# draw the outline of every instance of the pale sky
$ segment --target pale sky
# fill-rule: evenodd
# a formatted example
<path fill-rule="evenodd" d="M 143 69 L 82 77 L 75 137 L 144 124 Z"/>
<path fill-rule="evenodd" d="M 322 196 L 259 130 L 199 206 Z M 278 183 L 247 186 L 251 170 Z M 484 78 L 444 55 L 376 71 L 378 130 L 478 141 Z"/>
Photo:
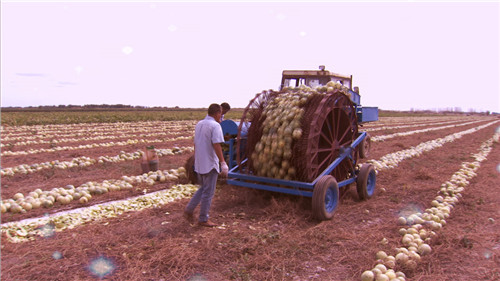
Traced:
<path fill-rule="evenodd" d="M 318 69 L 318 65 L 325 65 L 327 70 L 353 76 L 353 84 L 360 87 L 361 104 L 387 110 L 460 108 L 463 112 L 471 110 L 500 112 L 500 2 L 494 2 L 354 2 L 246 2 L 122 2 L 118 1 L 48 2 L 35 1 L 25 2 L 1 1 L 1 106 L 116 104 L 151 106 L 207 107 L 212 103 L 228 102 L 233 107 L 245 107 L 255 94 L 268 89 L 278 89 L 283 69 Z"/>

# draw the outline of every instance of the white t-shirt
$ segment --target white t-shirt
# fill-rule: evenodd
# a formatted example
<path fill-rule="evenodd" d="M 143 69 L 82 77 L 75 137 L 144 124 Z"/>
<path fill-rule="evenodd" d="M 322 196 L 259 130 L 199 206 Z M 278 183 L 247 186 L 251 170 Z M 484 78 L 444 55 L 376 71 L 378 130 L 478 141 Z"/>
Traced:
<path fill-rule="evenodd" d="M 212 144 L 219 143 L 223 143 L 224 139 L 222 129 L 219 123 L 211 116 L 207 115 L 204 119 L 198 122 L 195 128 L 195 134 L 194 138 L 195 148 L 195 171 L 200 174 L 208 174 L 214 167 L 219 174 L 220 172 L 219 161 Z"/>

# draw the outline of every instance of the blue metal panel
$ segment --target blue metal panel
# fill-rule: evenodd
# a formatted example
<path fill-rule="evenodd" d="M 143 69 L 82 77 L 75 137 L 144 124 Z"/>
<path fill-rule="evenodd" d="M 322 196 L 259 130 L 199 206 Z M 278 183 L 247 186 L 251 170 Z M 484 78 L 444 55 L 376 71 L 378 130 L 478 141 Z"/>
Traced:
<path fill-rule="evenodd" d="M 225 120 L 220 123 L 224 136 L 229 136 L 230 138 L 224 143 L 229 145 L 229 151 L 224 152 L 224 158 L 226 159 L 229 169 L 230 169 L 236 165 L 237 149 L 237 145 L 240 146 L 240 152 L 242 157 L 245 150 L 246 143 L 247 141 L 246 137 L 248 133 L 248 129 L 250 125 L 250 122 L 243 123 L 241 131 L 241 136 L 239 144 L 236 141 L 236 137 L 235 137 L 238 133 L 239 126 L 240 122 L 235 122 L 231 120 Z"/>
<path fill-rule="evenodd" d="M 226 159 L 228 166 L 229 170 L 230 169 L 235 166 L 236 166 L 236 158 L 235 160 L 236 152 L 236 148 L 234 145 L 235 140 L 236 139 L 232 138 L 225 142 L 225 143 L 229 145 L 229 151 L 225 152 L 224 153 L 224 158 Z"/>
<path fill-rule="evenodd" d="M 229 135 L 237 135 L 238 131 L 238 124 L 235 122 L 231 120 L 224 120 L 220 123 L 223 133 L 224 136 Z"/>
<path fill-rule="evenodd" d="M 378 108 L 376 107 L 358 107 L 357 112 L 358 122 L 362 123 L 363 122 L 367 122 L 378 121 Z"/>
<path fill-rule="evenodd" d="M 220 123 L 223 133 L 224 136 L 228 135 L 232 136 L 236 136 L 238 134 L 238 130 L 241 122 L 237 122 L 230 120 L 225 120 Z M 246 137 L 248 133 L 248 130 L 251 124 L 250 122 L 244 122 L 242 126 L 241 133 L 241 137 Z"/>
<path fill-rule="evenodd" d="M 351 98 L 352 102 L 356 105 L 360 105 L 360 95 L 357 93 L 351 90 L 349 90 L 350 95 L 351 93 Z"/>

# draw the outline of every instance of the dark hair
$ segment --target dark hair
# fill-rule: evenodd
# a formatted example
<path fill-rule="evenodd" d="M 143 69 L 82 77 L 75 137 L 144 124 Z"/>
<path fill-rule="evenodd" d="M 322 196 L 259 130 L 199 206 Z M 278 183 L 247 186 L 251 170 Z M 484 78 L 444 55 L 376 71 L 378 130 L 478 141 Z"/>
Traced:
<path fill-rule="evenodd" d="M 231 109 L 230 105 L 226 102 L 225 102 L 221 104 L 221 107 L 226 110 L 229 111 Z"/>
<path fill-rule="evenodd" d="M 212 104 L 211 104 L 208 109 L 208 115 L 212 116 L 217 113 L 220 112 L 221 112 L 221 106 L 218 104 L 214 104 L 216 103 Z"/>

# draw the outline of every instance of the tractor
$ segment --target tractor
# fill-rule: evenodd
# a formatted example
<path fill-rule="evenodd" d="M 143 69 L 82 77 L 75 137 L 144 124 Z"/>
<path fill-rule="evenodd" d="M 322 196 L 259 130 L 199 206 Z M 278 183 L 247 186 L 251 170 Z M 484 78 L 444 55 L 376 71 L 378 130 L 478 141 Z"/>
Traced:
<path fill-rule="evenodd" d="M 224 120 L 221 125 L 226 141 L 224 145 L 224 156 L 229 167 L 227 183 L 232 185 L 308 197 L 312 197 L 312 206 L 313 216 L 319 220 L 331 219 L 337 207 L 340 193 L 351 184 L 356 184 L 358 196 L 363 200 L 369 199 L 375 193 L 376 173 L 372 164 L 360 164 L 360 159 L 368 157 L 371 144 L 369 134 L 360 130 L 361 124 L 378 120 L 378 107 L 361 107 L 359 87 L 352 87 L 352 77 L 333 73 L 320 66 L 319 70 L 283 70 L 279 91 L 270 90 L 259 93 L 252 99 L 244 110 L 240 121 Z M 194 157 L 185 166 L 192 181 L 197 180 L 193 169 Z"/>

